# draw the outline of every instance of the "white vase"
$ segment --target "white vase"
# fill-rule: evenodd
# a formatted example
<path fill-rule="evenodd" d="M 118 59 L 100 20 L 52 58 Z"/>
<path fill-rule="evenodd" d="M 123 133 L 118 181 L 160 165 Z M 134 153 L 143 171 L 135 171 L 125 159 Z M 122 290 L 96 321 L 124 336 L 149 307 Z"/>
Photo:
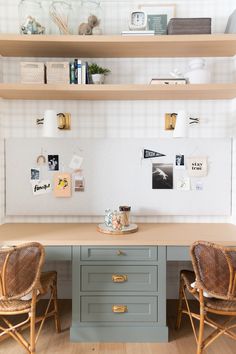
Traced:
<path fill-rule="evenodd" d="M 206 84 L 211 82 L 211 75 L 210 71 L 205 68 L 206 64 L 205 60 L 201 58 L 195 58 L 197 59 L 190 60 L 188 64 L 190 71 L 189 71 L 184 75 L 190 84 Z"/>
<path fill-rule="evenodd" d="M 91 77 L 92 75 L 92 80 L 93 84 L 104 84 L 105 80 L 105 75 L 103 74 L 92 74 Z"/>
<path fill-rule="evenodd" d="M 57 112 L 53 110 L 46 110 L 44 113 L 43 131 L 42 135 L 44 136 L 42 137 L 55 137 L 59 136 L 58 121 L 57 116 Z"/>
<path fill-rule="evenodd" d="M 177 113 L 175 128 L 173 133 L 173 137 L 177 138 L 181 138 L 189 136 L 188 135 L 188 117 L 186 112 L 182 110 Z"/>

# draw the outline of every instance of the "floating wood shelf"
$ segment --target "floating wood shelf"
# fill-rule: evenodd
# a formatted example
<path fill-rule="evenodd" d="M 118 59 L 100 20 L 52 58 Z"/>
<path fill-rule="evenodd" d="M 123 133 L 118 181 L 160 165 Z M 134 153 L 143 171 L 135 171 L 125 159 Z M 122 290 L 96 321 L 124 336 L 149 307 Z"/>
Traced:
<path fill-rule="evenodd" d="M 54 35 L 6 35 L 0 35 L 0 55 L 7 57 L 67 57 L 92 58 L 133 57 L 201 57 L 223 57 L 234 56 L 236 53 L 236 34 L 189 35 L 138 36 L 105 35 L 97 36 L 62 35 L 58 36 Z"/>
<path fill-rule="evenodd" d="M 0 84 L 0 97 L 4 99 L 42 100 L 126 100 L 207 100 L 232 99 L 236 97 L 236 84 L 212 84 L 202 85 L 204 84 L 170 86 L 160 85 L 140 85 L 136 84 L 122 85 L 55 85 L 19 84 L 9 84 Z"/>

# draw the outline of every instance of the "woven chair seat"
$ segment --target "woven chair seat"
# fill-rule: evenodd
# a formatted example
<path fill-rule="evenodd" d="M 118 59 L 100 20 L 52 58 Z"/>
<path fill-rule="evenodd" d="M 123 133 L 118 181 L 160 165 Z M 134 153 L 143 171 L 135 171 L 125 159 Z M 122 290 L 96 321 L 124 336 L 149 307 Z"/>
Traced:
<path fill-rule="evenodd" d="M 18 311 L 22 311 L 30 309 L 32 300 L 11 300 L 9 301 L 0 301 L 0 313 L 14 312 Z"/>
<path fill-rule="evenodd" d="M 29 309 L 30 309 L 32 301 L 31 300 L 31 296 L 29 293 L 29 299 L 25 300 L 18 299 L 14 300 L 0 301 L 0 313 L 10 312 L 23 311 Z M 50 287 L 56 279 L 57 274 L 56 271 L 47 271 L 49 272 L 45 272 L 41 273 L 40 279 L 41 287 L 41 294 L 40 292 L 37 299 L 38 301 L 40 297 L 48 292 Z"/>
<path fill-rule="evenodd" d="M 205 306 L 211 309 L 220 311 L 235 312 L 236 310 L 236 301 L 224 300 L 219 299 L 215 298 L 204 298 L 204 302 Z M 194 289 L 190 286 L 195 280 L 196 277 L 194 272 L 192 271 L 184 270 L 180 272 L 184 280 L 186 286 L 188 290 L 192 291 Z M 197 292 L 192 295 L 197 299 L 200 299 Z"/>

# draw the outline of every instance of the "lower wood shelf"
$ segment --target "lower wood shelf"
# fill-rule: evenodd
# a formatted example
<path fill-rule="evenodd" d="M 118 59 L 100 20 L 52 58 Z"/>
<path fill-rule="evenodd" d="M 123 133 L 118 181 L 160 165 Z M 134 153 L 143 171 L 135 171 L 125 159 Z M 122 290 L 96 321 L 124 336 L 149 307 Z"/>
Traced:
<path fill-rule="evenodd" d="M 121 85 L 72 85 L 26 84 L 12 84 L 2 83 L 0 86 L 0 97 L 4 99 L 25 100 L 209 100 L 232 99 L 236 97 L 236 83 L 224 84 L 194 84 L 170 86 L 133 84 Z"/>

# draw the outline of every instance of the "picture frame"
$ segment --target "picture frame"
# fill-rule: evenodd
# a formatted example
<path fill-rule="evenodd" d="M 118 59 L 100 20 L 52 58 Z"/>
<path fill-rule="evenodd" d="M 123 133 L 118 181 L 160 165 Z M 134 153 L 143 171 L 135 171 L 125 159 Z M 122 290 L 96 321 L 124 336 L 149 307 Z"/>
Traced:
<path fill-rule="evenodd" d="M 167 29 L 168 23 L 171 18 L 175 17 L 176 13 L 176 5 L 174 4 L 157 4 L 151 3 L 149 4 L 141 4 L 137 7 L 141 10 L 146 12 L 147 16 L 147 30 L 154 30 L 156 35 L 166 35 L 167 33 Z"/>

